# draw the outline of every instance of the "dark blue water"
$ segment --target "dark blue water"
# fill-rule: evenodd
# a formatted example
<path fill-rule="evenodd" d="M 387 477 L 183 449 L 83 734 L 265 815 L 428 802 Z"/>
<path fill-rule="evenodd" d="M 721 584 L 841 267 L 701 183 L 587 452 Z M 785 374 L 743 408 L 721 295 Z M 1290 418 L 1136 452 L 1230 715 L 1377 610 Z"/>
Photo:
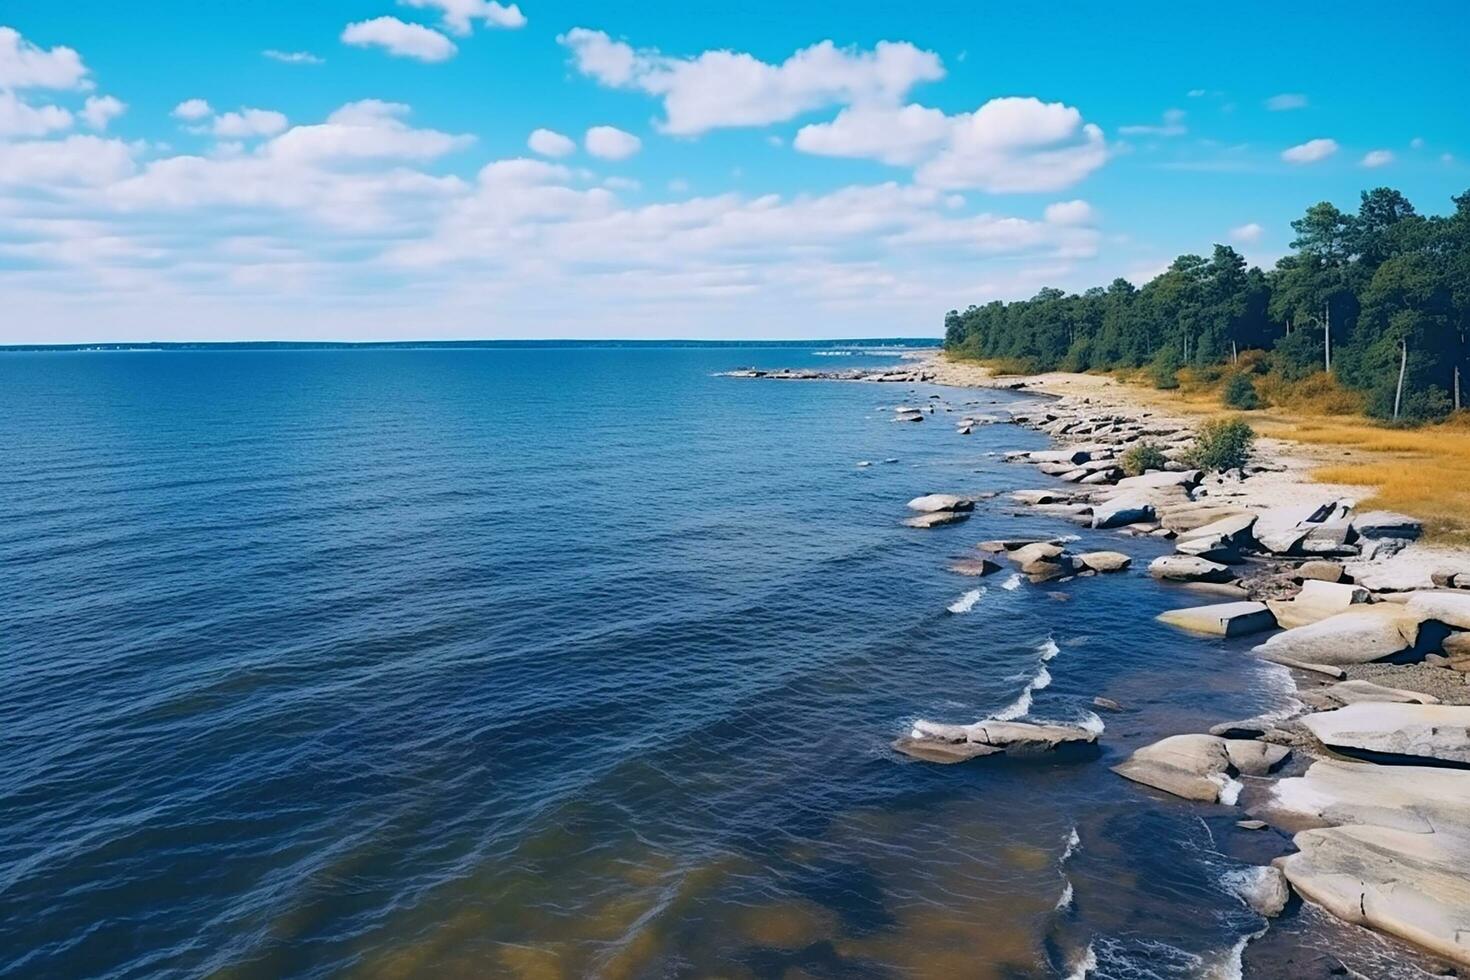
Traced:
<path fill-rule="evenodd" d="M 943 412 L 921 425 L 891 423 L 885 406 L 938 393 L 961 411 L 1006 411 L 1020 394 L 854 384 L 757 382 L 712 377 L 726 367 L 855 364 L 793 349 L 566 349 L 11 354 L 0 356 L 0 680 L 0 974 L 17 977 L 361 976 L 658 977 L 709 976 L 1020 977 L 1065 975 L 1092 948 L 1101 976 L 1195 976 L 1228 961 L 1236 941 L 1260 926 L 1218 881 L 1239 859 L 1233 811 L 1165 801 L 1106 770 L 1140 741 L 1272 707 L 1280 695 L 1236 645 L 1189 639 L 1150 622 L 1155 611 L 1198 601 L 1135 573 L 1041 587 L 956 577 L 945 565 L 983 538 L 1074 530 L 993 501 L 960 526 L 923 532 L 898 525 L 910 496 L 1036 486 L 1037 474 L 986 454 L 1043 444 L 1041 435 L 1002 424 L 960 438 Z M 1085 720 L 1095 694 L 1122 701 L 1095 756 L 940 767 L 899 758 L 887 746 L 916 717 L 968 722 L 1006 708 L 1037 677 L 1048 638 L 1060 648 L 1030 710 L 1037 719 Z M 1144 565 L 1159 543 L 1084 531 L 1086 546 L 1120 548 Z M 946 609 L 979 585 L 986 589 L 967 614 Z"/>

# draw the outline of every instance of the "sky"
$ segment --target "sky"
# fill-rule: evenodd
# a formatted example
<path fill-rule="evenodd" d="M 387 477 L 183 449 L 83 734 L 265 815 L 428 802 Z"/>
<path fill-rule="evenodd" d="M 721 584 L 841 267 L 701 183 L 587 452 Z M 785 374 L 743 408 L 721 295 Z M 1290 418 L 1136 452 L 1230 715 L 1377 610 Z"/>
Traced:
<path fill-rule="evenodd" d="M 254 0 L 244 3 L 0 0 L 0 344 L 188 340 L 343 340 L 504 338 L 757 338 L 938 336 L 947 309 L 1155 275 L 1177 255 L 1227 243 L 1266 268 L 1289 249 L 1291 220 L 1320 199 L 1354 208 L 1361 189 L 1392 185 L 1431 214 L 1469 187 L 1470 3 L 1436 2 L 1305 4 L 1056 3 L 572 3 L 547 0 Z"/>

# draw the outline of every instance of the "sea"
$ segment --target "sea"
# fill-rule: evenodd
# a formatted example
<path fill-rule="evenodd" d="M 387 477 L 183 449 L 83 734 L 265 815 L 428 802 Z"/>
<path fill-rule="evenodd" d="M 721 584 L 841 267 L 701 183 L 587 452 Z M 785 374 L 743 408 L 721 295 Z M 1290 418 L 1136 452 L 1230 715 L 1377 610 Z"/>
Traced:
<path fill-rule="evenodd" d="M 857 345 L 568 345 L 86 350 L 0 352 L 0 977 L 511 977 L 1227 978 L 1241 976 L 1245 945 L 1268 925 L 1237 898 L 1230 874 L 1291 849 L 1284 835 L 1238 829 L 1239 808 L 1185 803 L 1122 780 L 1108 769 L 1153 738 L 1287 707 L 1291 688 L 1283 670 L 1249 657 L 1248 642 L 1192 638 L 1153 621 L 1158 611 L 1203 601 L 1143 571 L 1168 543 L 1078 527 L 1016 508 L 1004 493 L 1052 481 L 1000 453 L 1046 446 L 1046 436 L 1003 421 L 1038 404 L 1035 395 L 917 385 L 729 379 L 718 372 L 743 367 L 867 367 L 897 362 L 900 349 Z M 996 716 L 1102 726 L 1095 750 L 1029 759 L 984 758 L 951 767 L 912 760 L 890 747 L 918 719 L 963 723 Z M 1134 557 L 1130 572 L 1035 586 L 1003 571 L 969 579 L 947 569 L 986 538 L 1065 535 Z M 929 530 L 902 527 L 906 500 L 930 492 L 992 494 L 965 523 Z M 1364 935 L 1299 911 L 1272 928 L 1337 953 Z M 1406 961 L 1400 947 L 1367 944 L 1382 977 Z M 891 421 L 899 403 L 935 407 L 921 424 Z M 963 414 L 1002 419 L 958 435 Z"/>

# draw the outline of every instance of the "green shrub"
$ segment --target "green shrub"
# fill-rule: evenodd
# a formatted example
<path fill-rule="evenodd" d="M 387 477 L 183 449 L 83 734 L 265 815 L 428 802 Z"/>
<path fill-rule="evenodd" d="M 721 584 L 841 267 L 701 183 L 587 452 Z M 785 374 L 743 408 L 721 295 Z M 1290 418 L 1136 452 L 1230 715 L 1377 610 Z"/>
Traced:
<path fill-rule="evenodd" d="M 1186 461 L 1191 465 L 1205 470 L 1218 471 L 1241 468 L 1247 463 L 1256 435 L 1250 425 L 1240 418 L 1212 418 L 1200 427 L 1194 444 L 1186 455 Z"/>
<path fill-rule="evenodd" d="M 1261 405 L 1261 400 L 1251 379 L 1245 373 L 1236 373 L 1230 379 L 1224 388 L 1223 397 L 1224 404 L 1229 407 L 1247 411 L 1258 409 Z"/>
<path fill-rule="evenodd" d="M 1175 351 L 1166 348 L 1155 357 L 1150 366 L 1150 373 L 1156 388 L 1163 390 L 1173 390 L 1179 388 L 1179 382 L 1178 373 L 1183 364 Z"/>
<path fill-rule="evenodd" d="M 1163 470 L 1168 460 L 1163 452 L 1151 443 L 1140 443 L 1127 450 L 1122 456 L 1121 467 L 1128 476 L 1137 476 L 1149 470 Z"/>

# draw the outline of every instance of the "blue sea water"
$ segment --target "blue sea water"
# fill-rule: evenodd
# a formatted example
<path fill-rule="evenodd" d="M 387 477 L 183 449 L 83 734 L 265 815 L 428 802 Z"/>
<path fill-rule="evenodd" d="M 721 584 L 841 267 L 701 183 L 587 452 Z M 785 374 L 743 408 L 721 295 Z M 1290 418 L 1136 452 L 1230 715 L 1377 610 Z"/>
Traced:
<path fill-rule="evenodd" d="M 713 376 L 724 368 L 874 364 L 873 356 L 823 357 L 820 348 L 570 348 L 15 353 L 0 355 L 0 504 L 0 974 L 9 977 L 327 977 L 1067 976 L 1091 958 L 1095 977 L 1227 976 L 1237 942 L 1262 926 L 1221 883 L 1221 872 L 1286 849 L 1281 839 L 1234 830 L 1234 809 L 1181 804 L 1122 781 L 1106 768 L 1148 739 L 1279 706 L 1281 679 L 1233 643 L 1187 638 L 1151 621 L 1157 611 L 1199 601 L 1140 572 L 1163 543 L 1076 528 L 990 500 L 965 524 L 925 532 L 900 526 L 906 499 L 927 492 L 1005 491 L 1047 480 L 994 454 L 1044 445 L 1043 435 L 1006 424 L 959 437 L 943 409 L 922 424 L 893 424 L 888 407 L 906 400 L 1000 414 L 1032 403 L 1023 394 L 889 385 L 747 381 Z M 939 767 L 898 756 L 888 746 L 916 718 L 966 722 L 1004 711 L 1031 690 L 1030 718 L 1088 720 L 1097 694 L 1119 701 L 1096 754 Z M 945 567 L 984 538 L 1077 532 L 1079 544 L 1132 553 L 1134 572 L 1046 586 L 956 576 Z"/>

